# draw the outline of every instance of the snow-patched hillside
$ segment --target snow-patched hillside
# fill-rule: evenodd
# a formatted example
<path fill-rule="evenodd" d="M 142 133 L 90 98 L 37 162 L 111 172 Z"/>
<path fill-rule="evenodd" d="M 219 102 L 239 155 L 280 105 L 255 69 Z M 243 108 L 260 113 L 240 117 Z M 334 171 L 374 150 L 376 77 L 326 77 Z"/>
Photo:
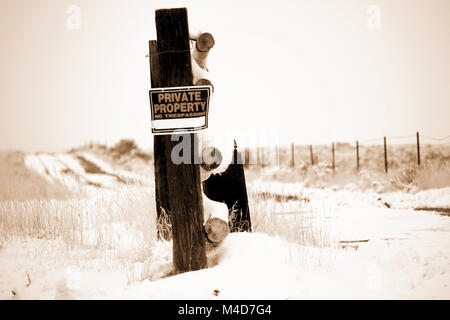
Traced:
<path fill-rule="evenodd" d="M 89 186 L 106 187 L 115 187 L 121 183 L 148 183 L 150 178 L 133 173 L 129 171 L 113 169 L 108 163 L 89 153 L 85 152 L 81 152 L 76 154 L 58 154 L 54 155 L 44 154 L 30 154 L 25 157 L 25 165 L 30 169 L 35 171 L 45 178 L 50 182 L 58 182 L 72 188 L 76 188 Z"/>
<path fill-rule="evenodd" d="M 450 298 L 450 217 L 433 212 L 414 211 L 417 206 L 450 208 L 450 188 L 444 188 L 412 193 L 388 193 L 364 192 L 347 188 L 337 190 L 333 188 L 313 189 L 300 184 L 279 183 L 255 180 L 248 184 L 254 233 L 230 234 L 220 246 L 207 249 L 208 269 L 173 276 L 171 242 L 156 241 L 154 234 L 153 200 L 142 200 L 153 191 L 153 177 L 125 169 L 88 152 L 79 153 L 26 155 L 24 165 L 46 179 L 48 183 L 62 185 L 71 190 L 87 190 L 86 198 L 63 201 L 1 201 L 0 221 L 21 235 L 0 239 L 0 299 L 281 299 L 350 298 L 359 299 Z M 38 234 L 31 228 L 38 223 L 50 227 Z M 19 221 L 10 216 L 15 213 L 23 220 L 32 219 L 23 229 Z M 295 233 L 308 235 L 308 239 L 295 237 Z"/>

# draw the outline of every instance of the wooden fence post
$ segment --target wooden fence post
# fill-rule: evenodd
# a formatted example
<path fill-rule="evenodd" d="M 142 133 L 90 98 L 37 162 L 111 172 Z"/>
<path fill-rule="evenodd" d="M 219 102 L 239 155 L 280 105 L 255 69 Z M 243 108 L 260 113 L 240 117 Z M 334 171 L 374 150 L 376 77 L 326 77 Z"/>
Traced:
<path fill-rule="evenodd" d="M 173 261 L 176 272 L 182 272 L 201 269 L 206 267 L 205 234 L 203 224 L 203 207 L 201 190 L 199 165 L 193 163 L 176 165 L 172 162 L 171 155 L 172 149 L 179 142 L 170 140 L 171 135 L 155 137 L 154 155 L 155 159 L 155 186 L 157 205 L 165 205 L 164 210 L 169 214 L 172 226 L 173 246 Z M 152 86 L 159 87 L 192 86 L 193 79 L 192 75 L 189 33 L 187 12 L 186 8 L 156 10 L 155 15 L 157 34 L 156 51 L 154 42 L 150 42 L 150 50 Z M 193 149 L 196 142 L 196 134 L 189 134 L 190 141 Z"/>
<path fill-rule="evenodd" d="M 311 166 L 314 166 L 314 161 L 313 148 L 311 144 L 310 146 L 310 154 L 311 162 Z"/>
<path fill-rule="evenodd" d="M 357 139 L 356 142 L 356 166 L 358 172 L 359 170 L 359 166 L 360 168 L 359 161 L 359 143 Z"/>
<path fill-rule="evenodd" d="M 388 167 L 387 152 L 387 148 L 386 137 L 384 137 L 384 155 L 385 169 L 385 173 L 389 172 L 388 171 Z"/>
<path fill-rule="evenodd" d="M 260 150 L 260 159 L 261 167 L 264 168 L 265 166 L 265 152 L 264 147 L 261 147 Z"/>
<path fill-rule="evenodd" d="M 260 151 L 259 147 L 260 146 L 256 147 L 256 164 L 258 168 L 260 165 Z"/>
<path fill-rule="evenodd" d="M 244 150 L 244 167 L 247 168 L 249 167 L 250 158 L 250 154 L 249 149 L 247 146 Z"/>
<path fill-rule="evenodd" d="M 275 146 L 276 154 L 276 165 L 279 169 L 280 165 L 280 157 L 279 146 L 277 145 Z"/>
<path fill-rule="evenodd" d="M 335 170 L 335 144 L 336 143 L 332 142 L 332 167 L 334 173 Z"/>
<path fill-rule="evenodd" d="M 416 132 L 417 146 L 417 157 L 418 165 L 422 164 L 421 163 L 420 154 L 420 145 L 419 132 Z"/>
<path fill-rule="evenodd" d="M 294 167 L 295 167 L 295 146 L 293 142 L 291 145 L 291 166 Z"/>

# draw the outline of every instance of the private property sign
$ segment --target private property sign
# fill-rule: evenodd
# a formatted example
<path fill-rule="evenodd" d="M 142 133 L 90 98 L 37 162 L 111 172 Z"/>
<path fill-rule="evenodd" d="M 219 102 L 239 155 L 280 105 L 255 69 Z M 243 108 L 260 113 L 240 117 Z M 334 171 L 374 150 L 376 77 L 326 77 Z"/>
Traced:
<path fill-rule="evenodd" d="M 154 88 L 149 91 L 151 109 L 152 131 L 153 134 L 166 134 L 188 132 L 192 132 L 202 130 L 208 128 L 208 115 L 210 98 L 212 90 L 212 86 L 188 86 L 186 87 Z"/>

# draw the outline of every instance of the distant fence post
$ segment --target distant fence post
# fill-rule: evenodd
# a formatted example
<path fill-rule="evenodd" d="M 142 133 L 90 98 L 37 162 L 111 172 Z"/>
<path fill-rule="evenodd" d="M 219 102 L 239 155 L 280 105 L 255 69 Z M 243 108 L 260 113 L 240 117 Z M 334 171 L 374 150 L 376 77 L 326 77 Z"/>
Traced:
<path fill-rule="evenodd" d="M 276 145 L 276 166 L 279 167 L 280 167 L 280 158 L 279 151 L 279 147 L 280 146 Z"/>
<path fill-rule="evenodd" d="M 249 149 L 247 146 L 244 150 L 244 167 L 247 168 L 249 167 L 250 158 L 250 154 Z"/>
<path fill-rule="evenodd" d="M 260 159 L 261 167 L 264 168 L 265 166 L 265 162 L 264 147 L 261 147 L 260 150 Z"/>
<path fill-rule="evenodd" d="M 422 164 L 421 163 L 420 154 L 420 145 L 419 132 L 416 132 L 417 146 L 417 157 L 418 165 Z"/>
<path fill-rule="evenodd" d="M 336 143 L 332 142 L 332 167 L 334 173 L 335 170 L 335 144 Z"/>
<path fill-rule="evenodd" d="M 385 169 L 385 173 L 389 172 L 388 171 L 388 167 L 387 152 L 387 148 L 386 137 L 384 137 L 384 157 Z"/>
<path fill-rule="evenodd" d="M 359 170 L 359 166 L 360 168 L 359 161 L 359 143 L 357 139 L 356 142 L 356 166 L 358 172 Z"/>
<path fill-rule="evenodd" d="M 313 148 L 311 144 L 310 146 L 310 154 L 311 162 L 311 166 L 314 166 L 314 161 Z"/>
<path fill-rule="evenodd" d="M 294 167 L 295 167 L 295 147 L 294 143 L 291 143 L 291 166 Z"/>
<path fill-rule="evenodd" d="M 256 147 L 256 151 L 257 157 L 256 162 L 257 166 L 260 166 L 261 161 L 260 160 L 260 147 L 258 147 L 260 146 Z"/>

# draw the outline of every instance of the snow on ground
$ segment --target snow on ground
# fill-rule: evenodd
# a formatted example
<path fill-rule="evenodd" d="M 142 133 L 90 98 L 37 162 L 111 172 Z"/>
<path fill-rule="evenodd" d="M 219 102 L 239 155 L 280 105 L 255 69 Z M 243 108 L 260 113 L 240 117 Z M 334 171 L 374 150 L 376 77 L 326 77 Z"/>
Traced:
<path fill-rule="evenodd" d="M 363 191 L 355 189 L 357 187 L 349 183 L 345 188 L 341 189 L 334 187 L 323 188 L 319 189 L 315 188 L 307 188 L 301 183 L 286 183 L 272 182 L 268 183 L 257 180 L 251 183 L 249 187 L 255 194 L 260 193 L 275 194 L 287 196 L 293 196 L 310 200 L 311 201 L 327 201 L 336 205 L 346 207 L 358 206 L 361 207 L 385 207 L 387 203 L 391 208 L 404 209 L 411 209 L 424 207 L 445 208 L 450 208 L 450 187 L 424 190 L 413 193 L 398 191 L 394 192 L 378 193 L 372 190 Z"/>
<path fill-rule="evenodd" d="M 284 184 L 273 182 L 254 181 L 247 186 L 254 200 L 259 196 L 274 203 L 274 217 L 291 224 L 295 215 L 306 214 L 326 222 L 326 231 L 338 241 L 329 247 L 306 246 L 288 242 L 279 237 L 273 237 L 259 232 L 230 234 L 218 248 L 208 248 L 208 269 L 173 276 L 171 243 L 156 241 L 148 251 L 138 253 L 140 258 L 131 258 L 129 252 L 140 240 L 141 235 L 134 235 L 119 221 L 109 223 L 106 219 L 100 234 L 113 235 L 110 249 L 95 247 L 96 235 L 89 236 L 89 225 L 84 224 L 85 247 L 68 250 L 61 239 L 19 239 L 0 244 L 0 299 L 313 299 L 317 298 L 328 299 L 450 299 L 450 218 L 432 212 L 414 211 L 416 207 L 450 207 L 450 188 L 433 189 L 412 193 L 393 192 L 380 194 L 373 191 L 358 191 L 350 185 L 345 188 L 306 188 L 300 183 Z M 100 170 L 97 174 L 88 172 L 76 155 L 28 155 L 24 164 L 49 180 L 75 186 L 80 184 L 106 198 L 121 190 L 123 183 L 118 177 L 134 181 L 140 180 L 137 174 L 118 170 L 90 154 L 80 155 Z M 88 184 L 95 183 L 100 186 L 93 187 Z M 252 212 L 253 219 L 259 212 Z"/>
<path fill-rule="evenodd" d="M 426 207 L 441 208 L 450 208 L 450 187 L 444 187 L 446 188 L 435 189 L 431 189 L 420 191 L 416 193 L 409 193 L 399 192 L 399 191 L 386 194 L 383 198 L 388 202 L 391 203 L 393 208 L 422 208 Z"/>
<path fill-rule="evenodd" d="M 171 256 L 170 243 L 157 242 L 154 249 L 151 274 L 158 275 L 151 280 L 141 278 L 142 263 L 133 264 L 130 271 L 136 274 L 136 281 L 128 283 L 130 269 L 99 260 L 99 253 L 87 253 L 68 258 L 59 251 L 63 259 L 55 259 L 58 253 L 46 248 L 49 244 L 44 240 L 33 240 L 27 243 L 16 241 L 0 251 L 0 298 L 47 299 L 248 299 L 338 299 L 342 298 L 363 299 L 450 298 L 450 247 L 450 220 L 446 217 L 425 213 L 372 208 L 374 209 L 355 209 L 338 211 L 335 220 L 335 232 L 343 233 L 348 241 L 356 241 L 346 249 L 306 247 L 294 244 L 259 233 L 232 234 L 217 248 L 208 251 L 208 269 L 157 279 L 171 272 Z"/>

